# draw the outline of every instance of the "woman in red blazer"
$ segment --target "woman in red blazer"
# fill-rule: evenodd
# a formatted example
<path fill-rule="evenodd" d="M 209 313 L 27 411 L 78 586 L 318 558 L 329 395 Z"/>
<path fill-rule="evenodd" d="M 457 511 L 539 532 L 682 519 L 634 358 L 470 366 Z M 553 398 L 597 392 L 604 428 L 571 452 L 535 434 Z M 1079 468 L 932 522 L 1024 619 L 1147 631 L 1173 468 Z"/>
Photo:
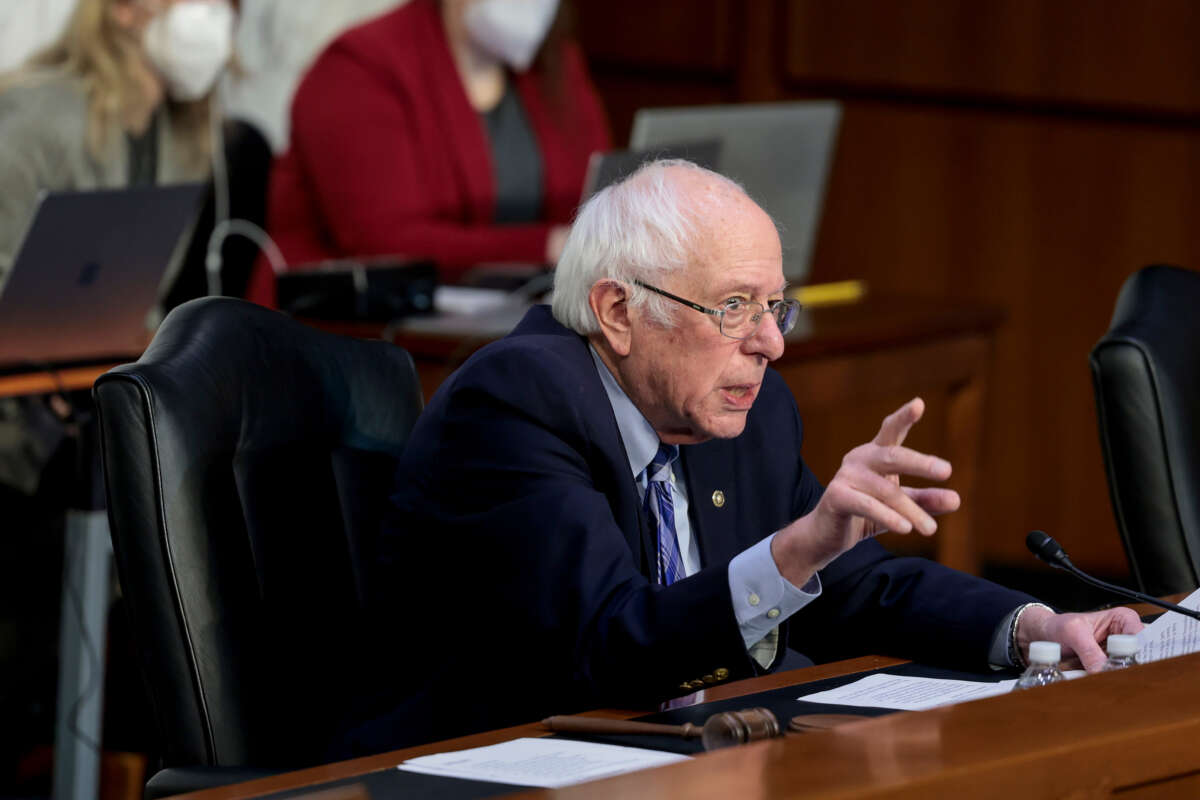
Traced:
<path fill-rule="evenodd" d="M 556 0 L 414 0 L 343 34 L 320 56 L 302 82 L 293 101 L 290 151 L 278 160 L 271 179 L 268 227 L 291 266 L 332 258 L 397 255 L 435 259 L 443 281 L 454 282 L 471 266 L 487 262 L 554 263 L 578 201 L 590 153 L 610 147 L 606 120 L 577 46 L 555 33 Z M 272 305 L 275 286 L 268 266 L 260 262 L 250 283 L 249 298 Z"/>

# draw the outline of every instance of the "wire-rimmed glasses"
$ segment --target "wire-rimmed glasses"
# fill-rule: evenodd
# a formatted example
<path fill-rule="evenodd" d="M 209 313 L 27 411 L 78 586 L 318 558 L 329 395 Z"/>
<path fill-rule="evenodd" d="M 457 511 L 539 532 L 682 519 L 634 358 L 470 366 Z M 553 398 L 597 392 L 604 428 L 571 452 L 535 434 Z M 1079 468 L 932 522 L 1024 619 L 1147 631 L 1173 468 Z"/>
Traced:
<path fill-rule="evenodd" d="M 713 309 L 683 298 L 641 281 L 635 280 L 636 285 L 698 311 L 718 318 L 720 331 L 724 336 L 734 339 L 743 340 L 753 335 L 765 314 L 769 313 L 775 320 L 781 333 L 785 335 L 794 328 L 801 306 L 798 300 L 784 299 L 772 301 L 766 306 L 760 303 L 733 298 L 722 304 L 720 308 Z"/>

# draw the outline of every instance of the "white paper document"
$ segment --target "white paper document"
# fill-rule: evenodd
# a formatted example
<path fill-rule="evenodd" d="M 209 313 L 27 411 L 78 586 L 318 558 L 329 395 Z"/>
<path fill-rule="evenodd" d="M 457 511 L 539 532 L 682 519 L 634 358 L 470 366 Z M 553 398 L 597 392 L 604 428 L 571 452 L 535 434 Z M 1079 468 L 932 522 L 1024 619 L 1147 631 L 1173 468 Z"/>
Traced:
<path fill-rule="evenodd" d="M 923 710 L 1003 694 L 1013 690 L 1017 679 L 990 682 L 903 676 L 876 673 L 849 684 L 834 689 L 803 696 L 796 699 L 809 702 L 902 710 Z M 1087 675 L 1084 670 L 1068 670 L 1063 673 L 1069 681 Z"/>
<path fill-rule="evenodd" d="M 555 788 L 629 772 L 688 760 L 688 756 L 630 747 L 548 738 L 521 738 L 500 744 L 415 758 L 400 764 L 397 769 L 441 776 L 545 788 Z"/>
<path fill-rule="evenodd" d="M 833 689 L 799 697 L 797 699 L 809 702 L 902 710 L 921 710 L 1010 692 L 1016 681 L 1011 679 L 996 683 L 903 676 L 876 673 L 849 684 Z"/>
<path fill-rule="evenodd" d="M 1145 628 L 1138 634 L 1139 648 L 1138 659 L 1139 663 L 1147 663 L 1166 658 L 1197 652 L 1200 648 L 1200 621 L 1172 612 L 1167 612 Z M 1200 610 L 1200 588 L 1178 604 L 1191 610 Z"/>
<path fill-rule="evenodd" d="M 437 286 L 434 290 L 434 307 L 445 313 L 470 315 L 510 305 L 515 302 L 510 292 L 499 289 L 455 286 Z"/>

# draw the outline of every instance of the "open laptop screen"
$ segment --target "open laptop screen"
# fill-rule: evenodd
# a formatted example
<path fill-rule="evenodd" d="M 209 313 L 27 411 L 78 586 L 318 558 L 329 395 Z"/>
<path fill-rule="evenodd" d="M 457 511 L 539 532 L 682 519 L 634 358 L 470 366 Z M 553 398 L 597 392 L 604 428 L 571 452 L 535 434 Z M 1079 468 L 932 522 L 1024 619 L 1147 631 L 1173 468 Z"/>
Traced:
<path fill-rule="evenodd" d="M 605 152 L 596 152 L 591 155 L 582 194 L 581 203 L 587 200 L 598 191 L 630 175 L 646 162 L 661 159 L 684 159 L 711 170 L 718 170 L 721 142 L 715 139 L 708 139 L 700 141 L 660 143 L 652 148 L 641 150 L 616 150 Z"/>
<path fill-rule="evenodd" d="M 773 217 L 780 228 L 785 275 L 797 282 L 807 276 L 840 118 L 840 105 L 824 101 L 645 109 L 636 113 L 629 146 L 639 150 L 652 149 L 661 143 L 713 139 L 721 142 L 718 171 L 742 184 L 753 199 Z"/>
<path fill-rule="evenodd" d="M 193 226 L 203 189 L 202 184 L 181 184 L 168 186 L 113 190 L 44 193 L 14 259 L 12 268 L 0 294 L 0 368 L 14 368 L 138 356 L 148 340 L 147 315 L 156 305 L 160 282 L 185 232 Z"/>

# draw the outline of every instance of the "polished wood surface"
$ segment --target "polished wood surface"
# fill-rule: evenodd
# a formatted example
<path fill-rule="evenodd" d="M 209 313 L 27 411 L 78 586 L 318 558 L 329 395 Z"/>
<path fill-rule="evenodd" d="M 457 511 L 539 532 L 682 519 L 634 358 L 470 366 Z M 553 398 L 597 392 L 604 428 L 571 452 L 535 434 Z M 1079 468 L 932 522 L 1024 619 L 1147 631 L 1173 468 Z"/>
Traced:
<path fill-rule="evenodd" d="M 576 0 L 579 34 L 619 144 L 626 140 L 637 107 L 831 98 L 842 102 L 844 113 L 810 276 L 813 281 L 865 278 L 875 290 L 934 296 L 951 293 L 1003 308 L 1007 317 L 995 340 L 995 369 L 981 406 L 984 434 L 974 521 L 984 561 L 1027 565 L 1020 533 L 1038 526 L 1058 536 L 1080 566 L 1120 579 L 1129 574 L 1107 494 L 1087 361 L 1088 351 L 1106 330 L 1120 282 L 1140 266 L 1160 261 L 1200 268 L 1200 64 L 1200 5 L 1190 0 L 1096 3 L 1091 0 L 911 0 L 696 2 L 692 0 Z M 860 425 L 869 425 L 874 409 L 861 410 Z"/>
<path fill-rule="evenodd" d="M 47 370 L 22 372 L 5 375 L 0 375 L 0 397 L 46 394 L 58 391 L 71 391 L 90 388 L 98 377 L 117 364 L 108 363 L 99 365 L 66 368 L 52 371 Z M 129 361 L 136 360 L 136 356 L 132 356 Z"/>
<path fill-rule="evenodd" d="M 948 458 L 956 469 L 950 484 L 963 498 L 962 510 L 939 520 L 940 532 L 929 542 L 889 534 L 885 542 L 898 551 L 925 554 L 961 570 L 977 574 L 981 566 L 974 532 L 976 487 L 993 338 L 1004 317 L 998 308 L 974 301 L 874 293 L 868 288 L 867 296 L 858 302 L 804 309 L 796 328 L 788 335 L 783 356 L 773 364 L 791 387 L 805 424 L 804 458 L 819 479 L 828 482 L 848 450 L 873 438 L 885 416 L 916 395 L 927 401 L 927 418 L 914 429 L 907 444 Z M 416 363 L 426 398 L 472 353 L 497 336 L 481 331 L 466 317 L 459 330 L 428 333 L 401 325 L 384 327 L 369 323 L 318 323 L 322 328 L 349 335 L 384 338 L 407 349 Z"/>
<path fill-rule="evenodd" d="M 1200 692 L 1193 679 L 1200 666 L 1200 653 L 1056 685 L 923 712 L 899 713 L 706 754 L 685 763 L 557 790 L 527 791 L 517 796 L 556 797 L 756 798 L 924 797 L 1128 798 L 1189 797 L 1200 771 Z M 306 787 L 392 767 L 405 759 L 548 733 L 538 723 L 521 726 L 186 795 L 191 800 L 229 800 Z M 901 663 L 891 659 L 864 658 L 735 683 L 713 689 L 709 701 Z M 623 719 L 640 712 L 609 710 L 596 714 Z"/>

